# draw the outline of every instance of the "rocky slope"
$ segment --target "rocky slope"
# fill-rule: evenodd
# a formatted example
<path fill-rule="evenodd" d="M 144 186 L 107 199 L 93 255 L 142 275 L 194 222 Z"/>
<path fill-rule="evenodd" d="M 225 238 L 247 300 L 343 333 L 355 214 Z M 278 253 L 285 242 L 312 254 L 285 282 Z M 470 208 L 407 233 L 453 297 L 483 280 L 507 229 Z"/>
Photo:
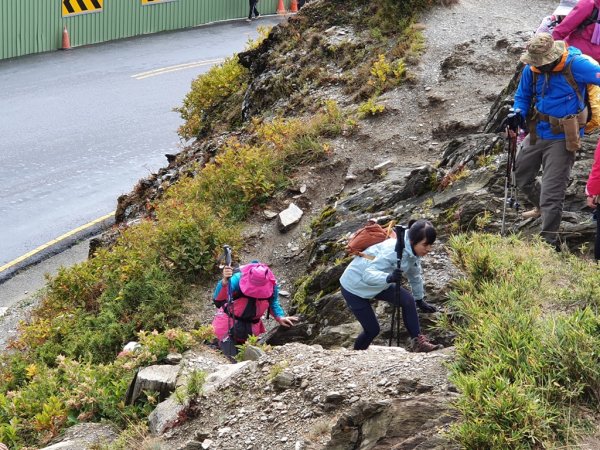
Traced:
<path fill-rule="evenodd" d="M 434 327 L 434 317 L 421 317 L 427 332 L 449 348 L 427 355 L 410 354 L 401 349 L 373 348 L 366 352 L 347 351 L 359 328 L 339 295 L 337 279 L 345 267 L 343 240 L 369 217 L 407 219 L 418 216 L 432 218 L 444 235 L 467 229 L 499 231 L 503 207 L 505 150 L 503 139 L 493 131 L 514 87 L 518 57 L 540 18 L 555 6 L 555 1 L 522 1 L 463 0 L 449 9 L 438 7 L 421 17 L 427 50 L 409 69 L 411 82 L 385 93 L 380 100 L 386 106 L 385 114 L 360 122 L 357 133 L 332 139 L 330 159 L 295 173 L 290 189 L 272 200 L 266 210 L 280 211 L 294 200 L 306 211 L 300 224 L 284 234 L 260 210 L 247 225 L 240 260 L 257 259 L 268 262 L 292 296 L 285 308 L 304 317 L 303 322 L 292 330 L 275 329 L 265 338 L 270 344 L 283 346 L 238 367 L 183 413 L 177 409 L 163 435 L 147 441 L 157 448 L 298 449 L 393 448 L 452 448 L 443 431 L 453 419 L 451 404 L 456 394 L 447 379 L 443 363 L 452 357 L 452 336 Z M 310 111 L 310 105 L 301 105 L 294 91 L 284 91 L 281 97 L 266 95 L 284 82 L 292 84 L 299 72 L 280 72 L 290 60 L 302 62 L 312 44 L 310 36 L 281 55 L 281 44 L 298 30 L 306 31 L 307 20 L 321 33 L 317 44 L 360 46 L 365 37 L 353 27 L 352 11 L 339 11 L 334 15 L 317 0 L 268 39 L 259 49 L 245 57 L 254 77 L 243 108 L 248 113 Z M 172 184 L 195 162 L 209 160 L 228 133 L 197 141 L 156 175 L 141 181 L 135 192 L 119 200 L 118 220 L 125 227 L 149 213 L 144 207 Z M 565 243 L 574 249 L 593 238 L 593 227 L 581 193 L 595 142 L 589 137 L 573 172 L 563 224 Z M 424 263 L 428 298 L 442 307 L 450 281 L 459 276 L 446 255 L 442 241 Z M 357 101 L 357 92 L 350 92 L 333 82 L 310 93 L 310 99 L 332 98 L 347 108 Z M 540 223 L 520 220 L 517 211 L 508 210 L 508 228 L 534 234 Z M 383 305 L 376 306 L 383 325 L 378 344 L 384 344 L 389 336 L 389 310 Z M 190 321 L 208 322 L 211 309 L 190 308 Z M 333 78 L 340 67 L 324 59 L 321 64 Z M 223 367 L 211 366 L 208 371 L 218 375 Z M 212 287 L 204 286 L 205 298 Z"/>

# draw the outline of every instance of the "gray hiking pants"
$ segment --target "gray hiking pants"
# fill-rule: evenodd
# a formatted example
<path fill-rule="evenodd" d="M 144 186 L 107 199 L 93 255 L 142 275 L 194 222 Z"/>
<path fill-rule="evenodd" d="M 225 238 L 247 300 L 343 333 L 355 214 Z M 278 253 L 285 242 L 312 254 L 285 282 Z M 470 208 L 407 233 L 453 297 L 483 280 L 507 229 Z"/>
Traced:
<path fill-rule="evenodd" d="M 575 153 L 566 150 L 566 140 L 544 140 L 538 138 L 535 145 L 530 145 L 530 136 L 526 136 L 515 162 L 515 180 L 517 185 L 533 205 L 540 208 L 542 221 L 541 234 L 546 241 L 552 244 L 558 244 L 558 233 L 561 220 L 566 189 L 568 185 L 571 169 L 575 160 Z M 540 183 L 537 176 L 541 166 L 542 170 L 542 178 Z"/>

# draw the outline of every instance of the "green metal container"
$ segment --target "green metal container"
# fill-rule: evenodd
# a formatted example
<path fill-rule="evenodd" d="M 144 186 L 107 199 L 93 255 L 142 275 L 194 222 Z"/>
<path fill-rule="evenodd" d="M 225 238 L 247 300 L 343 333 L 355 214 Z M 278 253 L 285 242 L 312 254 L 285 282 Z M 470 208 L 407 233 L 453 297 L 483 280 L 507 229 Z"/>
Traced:
<path fill-rule="evenodd" d="M 142 0 L 84 0 L 92 11 L 98 3 L 103 8 L 98 11 L 63 16 L 63 0 L 0 0 L 0 60 L 29 54 L 56 50 L 62 48 L 63 28 L 67 27 L 71 46 L 75 47 L 146 34 L 192 27 L 212 22 L 244 18 L 248 13 L 248 0 L 187 0 L 155 1 L 148 4 L 142 4 Z M 261 14 L 275 14 L 280 0 L 260 0 L 259 7 Z M 77 0 L 71 0 L 72 6 L 79 10 Z M 285 0 L 285 6 L 289 7 L 290 0 Z"/>

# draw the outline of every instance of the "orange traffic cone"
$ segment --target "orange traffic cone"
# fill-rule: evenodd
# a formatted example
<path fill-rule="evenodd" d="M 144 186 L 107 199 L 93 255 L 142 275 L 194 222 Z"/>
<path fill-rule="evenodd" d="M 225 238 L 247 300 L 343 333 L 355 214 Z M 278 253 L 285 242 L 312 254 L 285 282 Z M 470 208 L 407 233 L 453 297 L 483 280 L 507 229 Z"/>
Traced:
<path fill-rule="evenodd" d="M 292 13 L 297 13 L 298 11 L 298 5 L 297 0 L 291 0 L 290 11 Z"/>
<path fill-rule="evenodd" d="M 286 14 L 286 11 L 283 0 L 279 0 L 279 2 L 277 10 L 277 14 Z"/>
<path fill-rule="evenodd" d="M 64 27 L 62 37 L 62 50 L 67 50 L 71 49 L 70 41 L 68 31 L 65 25 Z"/>

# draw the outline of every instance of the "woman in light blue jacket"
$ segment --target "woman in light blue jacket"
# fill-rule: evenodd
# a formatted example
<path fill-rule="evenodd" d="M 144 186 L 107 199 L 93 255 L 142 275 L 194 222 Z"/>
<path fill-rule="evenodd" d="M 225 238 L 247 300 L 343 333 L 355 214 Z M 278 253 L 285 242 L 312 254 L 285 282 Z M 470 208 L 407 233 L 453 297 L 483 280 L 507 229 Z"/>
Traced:
<path fill-rule="evenodd" d="M 419 319 L 416 309 L 418 305 L 423 312 L 435 312 L 435 308 L 425 302 L 420 258 L 429 253 L 436 238 L 436 231 L 432 224 L 424 219 L 410 222 L 404 237 L 404 246 L 401 262 L 401 270 L 397 266 L 396 239 L 388 239 L 365 250 L 364 253 L 373 256 L 372 260 L 357 255 L 346 269 L 340 279 L 341 291 L 346 303 L 363 327 L 363 332 L 355 339 L 354 350 L 366 350 L 380 331 L 380 325 L 370 304 L 370 299 L 382 300 L 402 308 L 403 321 L 412 339 L 411 349 L 416 352 L 428 352 L 441 348 L 441 346 L 432 344 L 420 331 Z M 412 289 L 412 293 L 398 285 L 403 272 L 406 276 Z M 400 295 L 396 294 L 396 289 L 400 289 Z"/>

